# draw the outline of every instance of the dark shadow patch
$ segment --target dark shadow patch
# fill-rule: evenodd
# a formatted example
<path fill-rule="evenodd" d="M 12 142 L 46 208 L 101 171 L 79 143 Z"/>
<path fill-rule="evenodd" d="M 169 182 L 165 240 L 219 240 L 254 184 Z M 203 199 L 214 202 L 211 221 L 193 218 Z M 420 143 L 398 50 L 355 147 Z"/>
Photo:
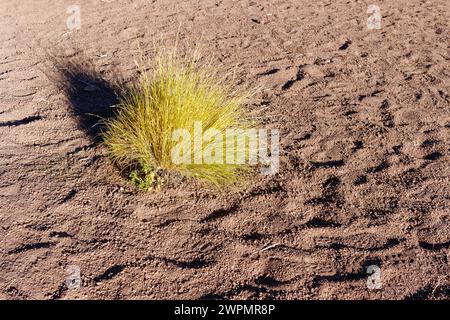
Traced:
<path fill-rule="evenodd" d="M 368 179 L 367 181 L 367 176 L 365 175 L 360 175 L 353 181 L 353 185 L 358 186 L 356 185 L 361 185 L 367 183 Z"/>
<path fill-rule="evenodd" d="M 341 183 L 341 181 L 338 177 L 334 176 L 330 176 L 322 185 L 322 187 L 329 190 L 337 188 Z"/>
<path fill-rule="evenodd" d="M 82 130 L 95 142 L 99 142 L 100 134 L 102 130 L 104 121 L 114 116 L 114 107 L 119 103 L 119 96 L 124 88 L 124 82 L 118 74 L 112 70 L 111 78 L 116 80 L 112 81 L 107 80 L 105 76 L 106 72 L 100 71 L 93 62 L 87 58 L 78 56 L 67 58 L 49 54 L 50 60 L 53 64 L 56 71 L 48 75 L 51 80 L 55 81 L 64 92 L 72 109 L 72 114 L 76 118 L 78 126 Z"/>
<path fill-rule="evenodd" d="M 358 113 L 357 111 L 353 110 L 349 110 L 345 112 L 344 115 L 345 116 L 349 117 L 350 116 Z"/>
<path fill-rule="evenodd" d="M 27 117 L 24 118 L 19 120 L 3 122 L 0 122 L 0 127 L 13 127 L 28 124 L 35 121 L 43 119 L 42 116 L 36 115 Z"/>
<path fill-rule="evenodd" d="M 155 226 L 158 228 L 164 228 L 180 220 L 178 219 L 167 219 L 167 220 L 160 223 Z M 147 222 L 147 220 L 145 219 L 141 220 L 144 222 Z"/>
<path fill-rule="evenodd" d="M 347 39 L 339 48 L 339 50 L 345 50 L 349 47 L 352 42 L 350 39 Z"/>
<path fill-rule="evenodd" d="M 123 265 L 114 265 L 106 270 L 106 271 L 99 275 L 94 278 L 94 282 L 100 282 L 111 279 L 122 271 L 124 270 L 125 266 Z"/>
<path fill-rule="evenodd" d="M 258 76 L 263 76 L 272 75 L 277 73 L 281 70 L 277 68 L 273 68 L 275 69 L 271 69 L 265 72 L 259 73 Z"/>
<path fill-rule="evenodd" d="M 333 197 L 328 195 L 325 195 L 321 197 L 316 197 L 308 200 L 303 203 L 306 205 L 329 205 L 335 203 L 336 201 Z"/>
<path fill-rule="evenodd" d="M 224 217 L 228 215 L 239 208 L 237 204 L 234 204 L 228 207 L 222 208 L 221 208 L 214 210 L 207 216 L 200 221 L 202 222 L 206 222 L 218 219 L 222 217 Z"/>
<path fill-rule="evenodd" d="M 330 95 L 328 94 L 324 94 L 326 95 L 315 96 L 310 98 L 314 101 L 318 101 L 328 97 L 330 97 Z"/>
<path fill-rule="evenodd" d="M 275 193 L 282 193 L 286 192 L 286 191 L 282 184 L 278 181 L 273 181 L 263 186 L 258 186 L 248 192 L 245 196 L 246 199 L 251 197 L 263 195 L 267 195 Z"/>
<path fill-rule="evenodd" d="M 412 187 L 418 183 L 419 183 L 424 180 L 423 179 L 419 170 L 412 168 L 411 168 L 406 171 L 400 174 L 399 177 L 400 182 L 402 187 L 408 188 Z"/>
<path fill-rule="evenodd" d="M 424 141 L 423 142 L 421 145 L 422 148 L 425 148 L 433 146 L 439 143 L 441 141 L 433 139 L 432 139 L 428 139 Z"/>
<path fill-rule="evenodd" d="M 360 95 L 359 95 L 357 99 L 358 99 L 358 102 L 362 102 L 364 99 L 368 97 L 368 95 L 364 94 Z"/>
<path fill-rule="evenodd" d="M 409 300 L 442 299 L 447 300 L 450 296 L 450 284 L 438 285 L 434 287 L 430 284 L 429 284 L 418 290 L 414 293 L 406 297 L 405 300 Z"/>
<path fill-rule="evenodd" d="M 56 291 L 52 293 L 49 299 L 52 300 L 57 300 L 61 298 L 64 292 L 66 292 L 68 289 L 66 285 L 64 284 L 63 284 L 59 286 Z"/>
<path fill-rule="evenodd" d="M 293 140 L 304 141 L 302 140 L 307 140 L 311 138 L 312 134 L 308 132 L 309 133 L 305 133 L 301 136 Z"/>
<path fill-rule="evenodd" d="M 386 109 L 390 107 L 390 104 L 388 100 L 387 99 L 383 100 L 383 101 L 380 106 L 381 109 Z"/>
<path fill-rule="evenodd" d="M 393 118 L 390 112 L 386 111 L 382 111 L 381 114 L 381 120 L 384 126 L 388 128 L 390 128 L 394 127 L 395 123 L 394 124 Z"/>
<path fill-rule="evenodd" d="M 322 219 L 323 218 L 314 217 L 314 218 L 308 221 L 305 225 L 305 227 L 310 228 L 334 228 L 339 227 L 342 225 L 340 224 L 335 222 Z"/>
<path fill-rule="evenodd" d="M 373 222 L 374 222 L 379 219 L 384 219 L 391 214 L 393 210 L 389 210 L 381 208 L 368 208 L 363 211 L 363 216 L 368 218 Z"/>
<path fill-rule="evenodd" d="M 361 280 L 367 278 L 367 274 L 363 271 L 356 273 L 349 273 L 339 274 L 327 276 L 317 276 L 313 279 L 313 283 L 312 286 L 315 287 L 320 285 L 325 282 L 337 282 L 356 281 Z"/>
<path fill-rule="evenodd" d="M 435 250 L 448 249 L 450 246 L 450 241 L 448 241 L 443 243 L 439 243 L 433 244 L 435 243 L 429 243 L 424 241 L 420 241 L 419 244 L 420 247 L 427 250 Z"/>
<path fill-rule="evenodd" d="M 424 160 L 433 161 L 438 159 L 443 155 L 439 152 L 433 152 L 427 155 L 423 158 Z"/>
<path fill-rule="evenodd" d="M 13 286 L 9 286 L 4 292 L 11 297 L 12 297 L 17 300 L 17 299 L 21 300 L 25 300 L 29 299 L 28 295 L 24 292 L 20 290 L 17 287 Z"/>
<path fill-rule="evenodd" d="M 257 232 L 253 232 L 251 233 L 242 235 L 241 238 L 242 240 L 247 241 L 258 241 L 263 239 L 267 236 L 265 235 Z"/>
<path fill-rule="evenodd" d="M 72 235 L 66 232 L 62 231 L 51 231 L 49 235 L 51 237 L 64 238 L 68 238 L 72 237 Z"/>
<path fill-rule="evenodd" d="M 412 294 L 406 297 L 405 296 L 405 300 L 423 300 L 431 298 L 432 293 L 433 289 L 431 285 L 430 284 L 418 290 Z"/>
<path fill-rule="evenodd" d="M 374 91 L 370 94 L 363 94 L 358 96 L 358 101 L 360 102 L 364 100 L 365 98 L 370 97 L 375 97 L 377 96 L 385 90 L 376 90 Z M 388 100 L 384 100 L 383 102 L 386 101 Z"/>
<path fill-rule="evenodd" d="M 400 240 L 396 238 L 390 238 L 385 244 L 370 248 L 362 248 L 369 251 L 373 251 L 384 250 L 394 247 L 400 244 Z M 372 263 L 370 264 L 375 264 L 380 265 L 380 263 Z M 357 249 L 360 249 L 358 248 L 354 247 Z"/>
<path fill-rule="evenodd" d="M 314 161 L 310 161 L 313 167 L 318 168 L 329 168 L 338 167 L 344 165 L 344 161 L 342 160 L 329 160 L 331 161 L 318 162 Z"/>
<path fill-rule="evenodd" d="M 40 242 L 36 243 L 26 244 L 9 251 L 8 254 L 15 254 L 20 253 L 26 251 L 44 248 L 48 248 L 53 245 L 55 244 L 51 242 Z"/>
<path fill-rule="evenodd" d="M 289 80 L 285 83 L 283 84 L 282 89 L 283 90 L 287 90 L 291 88 L 295 82 L 302 80 L 304 78 L 304 74 L 302 70 L 299 70 L 296 75 L 294 79 Z"/>
<path fill-rule="evenodd" d="M 445 100 L 448 102 L 450 98 L 450 96 L 448 94 L 441 90 L 438 90 L 439 95 Z"/>
<path fill-rule="evenodd" d="M 366 280 L 370 273 L 368 273 L 368 266 L 374 265 L 380 267 L 382 266 L 382 261 L 377 258 L 370 259 L 370 258 L 363 262 L 360 269 L 353 272 L 338 273 L 334 275 L 320 275 L 316 276 L 313 280 L 313 287 L 318 286 L 325 282 L 331 282 L 335 283 L 338 282 L 342 282 Z"/>
<path fill-rule="evenodd" d="M 76 190 L 72 190 L 62 199 L 62 203 L 66 202 L 73 198 L 77 193 L 77 191 Z"/>
<path fill-rule="evenodd" d="M 338 242 L 334 242 L 330 244 L 326 245 L 323 245 L 323 247 L 328 247 L 333 249 L 338 250 L 345 248 L 347 248 L 357 250 L 366 250 L 372 252 L 389 249 L 389 248 L 394 247 L 400 244 L 400 240 L 393 238 L 389 239 L 388 239 L 386 243 L 382 244 L 378 244 L 374 246 L 363 246 L 356 244 L 349 244 Z M 338 241 L 345 241 L 345 239 L 335 239 Z M 380 265 L 379 263 L 371 263 L 367 265 L 369 265 L 373 264 Z"/>
<path fill-rule="evenodd" d="M 385 161 L 382 162 L 376 166 L 372 167 L 367 169 L 367 173 L 376 173 L 384 170 L 388 168 L 389 168 L 389 164 Z"/>
<path fill-rule="evenodd" d="M 285 282 L 284 281 L 280 281 L 270 276 L 264 275 L 265 276 L 261 276 L 256 279 L 255 280 L 255 284 L 258 285 L 272 287 L 276 287 L 285 284 Z"/>
<path fill-rule="evenodd" d="M 400 155 L 402 147 L 402 145 L 395 145 L 397 146 L 393 146 L 392 149 L 395 155 Z"/>
<path fill-rule="evenodd" d="M 208 261 L 201 258 L 195 259 L 188 261 L 182 261 L 173 259 L 163 258 L 158 258 L 167 264 L 169 264 L 177 267 L 183 269 L 200 269 L 206 267 L 211 264 L 211 261 Z"/>

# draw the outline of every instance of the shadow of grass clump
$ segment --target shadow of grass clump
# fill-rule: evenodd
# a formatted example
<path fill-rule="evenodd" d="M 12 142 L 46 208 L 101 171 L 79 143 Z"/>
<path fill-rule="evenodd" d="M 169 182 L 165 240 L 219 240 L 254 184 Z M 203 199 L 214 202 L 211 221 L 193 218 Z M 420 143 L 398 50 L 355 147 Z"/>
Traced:
<path fill-rule="evenodd" d="M 104 128 L 105 121 L 112 119 L 115 114 L 114 109 L 118 104 L 120 100 L 120 95 L 124 88 L 124 82 L 121 77 L 117 77 L 117 72 L 113 71 L 112 80 L 107 80 L 105 76 L 105 72 L 100 71 L 95 65 L 93 61 L 83 57 L 76 57 L 68 58 L 52 55 L 50 59 L 53 71 L 49 77 L 63 90 L 71 108 L 71 112 L 77 122 L 78 127 L 86 133 L 94 143 L 98 143 L 102 141 L 101 133 Z"/>

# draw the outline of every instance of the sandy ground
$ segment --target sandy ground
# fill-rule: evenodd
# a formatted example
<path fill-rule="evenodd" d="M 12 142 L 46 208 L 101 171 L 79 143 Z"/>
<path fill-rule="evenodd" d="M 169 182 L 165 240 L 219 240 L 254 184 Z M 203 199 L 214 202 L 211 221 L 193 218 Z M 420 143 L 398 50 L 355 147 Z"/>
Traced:
<path fill-rule="evenodd" d="M 253 299 L 448 299 L 450 295 L 449 257 L 450 237 L 450 173 L 449 158 L 450 118 L 449 3 L 445 0 L 377 1 L 383 19 L 380 31 L 367 29 L 368 1 L 327 0 L 309 1 L 241 1 L 223 0 L 187 1 L 77 0 L 81 13 L 81 29 L 68 32 L 66 8 L 74 1 L 29 0 L 25 1 L 0 0 L 0 102 L 0 299 L 162 299 L 169 298 L 192 299 L 236 298 Z M 140 193 L 128 184 L 108 161 L 89 113 L 100 113 L 114 103 L 114 69 L 128 79 L 136 75 L 134 58 L 139 50 L 151 54 L 153 38 L 163 37 L 169 42 L 175 39 L 178 30 L 181 47 L 197 42 L 226 69 L 237 67 L 242 87 L 264 86 L 263 91 L 252 99 L 250 106 L 263 118 L 265 127 L 280 129 L 282 150 L 280 173 L 270 177 L 256 175 L 245 190 L 220 192 L 197 185 L 174 186 L 157 193 Z M 74 92 L 68 93 L 51 75 L 56 69 L 47 52 L 57 52 L 60 61 L 92 61 L 95 79 L 85 70 L 68 80 Z M 379 266 L 381 274 L 381 289 L 373 290 L 367 288 L 367 266 Z M 65 283 L 72 265 L 81 272 L 81 288 L 73 289 Z M 86 90 L 85 81 L 95 81 L 98 90 Z"/>

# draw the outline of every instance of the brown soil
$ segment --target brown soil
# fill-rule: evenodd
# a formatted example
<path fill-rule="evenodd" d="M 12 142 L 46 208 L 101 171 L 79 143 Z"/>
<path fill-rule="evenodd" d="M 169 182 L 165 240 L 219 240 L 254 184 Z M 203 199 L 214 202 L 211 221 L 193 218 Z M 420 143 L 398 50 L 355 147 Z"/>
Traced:
<path fill-rule="evenodd" d="M 450 105 L 449 6 L 446 0 L 422 1 L 416 0 L 378 1 L 382 15 L 381 30 L 369 30 L 366 25 L 368 1 L 327 0 L 309 1 L 219 1 L 80 0 L 82 29 L 68 33 L 66 8 L 74 1 L 23 1 L 1 0 L 0 104 L 0 299 L 33 299 L 113 298 L 125 299 L 271 298 L 280 299 L 448 299 L 450 294 L 449 258 L 450 236 L 450 176 L 449 155 Z M 255 176 L 244 190 L 219 192 L 202 186 L 184 184 L 154 193 L 143 193 L 130 186 L 108 161 L 89 113 L 101 113 L 114 103 L 113 69 L 130 78 L 136 75 L 135 59 L 139 42 L 142 52 L 151 54 L 153 39 L 161 37 L 172 43 L 178 31 L 182 48 L 195 41 L 221 62 L 225 70 L 237 65 L 242 86 L 265 88 L 249 105 L 265 119 L 264 126 L 281 130 L 282 153 L 280 174 L 271 177 Z M 56 72 L 47 53 L 57 51 L 59 61 L 92 61 L 94 69 L 78 68 L 76 73 L 61 73 L 73 91 L 64 90 L 51 74 Z M 65 284 L 69 264 L 81 267 L 82 288 L 70 291 Z M 381 267 L 382 289 L 368 290 L 366 269 L 370 264 Z M 96 90 L 88 91 L 82 80 L 94 82 Z"/>

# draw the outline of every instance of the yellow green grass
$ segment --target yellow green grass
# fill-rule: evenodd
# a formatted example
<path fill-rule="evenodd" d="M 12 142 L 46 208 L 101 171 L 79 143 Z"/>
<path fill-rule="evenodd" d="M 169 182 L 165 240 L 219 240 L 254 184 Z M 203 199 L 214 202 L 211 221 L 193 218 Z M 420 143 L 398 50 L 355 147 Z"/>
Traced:
<path fill-rule="evenodd" d="M 234 184 L 240 180 L 241 174 L 250 168 L 247 164 L 174 163 L 171 156 L 173 148 L 179 143 L 172 136 L 174 130 L 185 129 L 194 135 L 194 123 L 202 122 L 203 132 L 212 127 L 222 134 L 227 128 L 244 129 L 252 127 L 245 105 L 248 94 L 234 89 L 225 76 L 221 76 L 212 63 L 198 63 L 199 55 L 193 54 L 188 58 L 178 58 L 176 50 L 172 51 L 160 53 L 154 60 L 149 71 L 141 71 L 141 79 L 124 92 L 114 117 L 105 121 L 105 129 L 103 133 L 104 143 L 108 148 L 112 161 L 124 172 L 128 173 L 133 183 L 145 190 L 159 187 L 163 182 L 164 173 L 173 173 L 188 177 L 192 177 L 217 186 L 224 186 Z M 222 149 L 222 141 L 211 140 L 202 142 L 201 149 L 211 148 L 211 144 L 219 143 Z M 244 148 L 250 148 L 247 143 Z"/>

